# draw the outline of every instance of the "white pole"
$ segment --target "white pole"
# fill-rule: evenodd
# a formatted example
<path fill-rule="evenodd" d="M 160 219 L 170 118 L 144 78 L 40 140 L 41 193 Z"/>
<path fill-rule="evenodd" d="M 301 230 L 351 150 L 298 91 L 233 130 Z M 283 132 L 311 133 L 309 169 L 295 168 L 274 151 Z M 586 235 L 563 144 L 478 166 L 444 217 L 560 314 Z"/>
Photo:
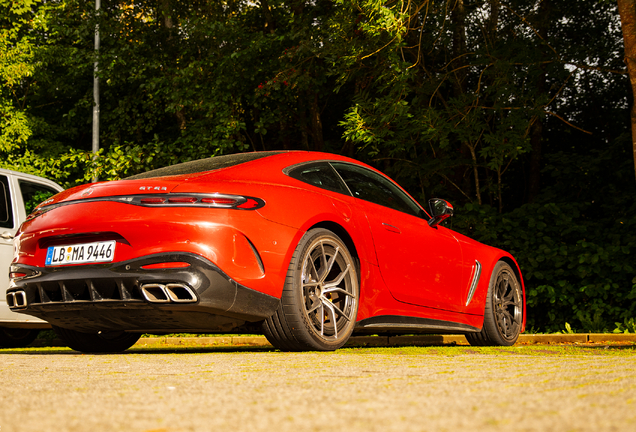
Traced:
<path fill-rule="evenodd" d="M 99 24 L 97 24 L 95 30 L 94 48 L 96 57 L 94 65 L 94 85 L 93 94 L 94 98 L 93 117 L 92 144 L 92 150 L 95 159 L 99 150 L 99 133 L 100 111 L 99 88 L 98 67 L 98 59 L 100 44 Z M 95 8 L 96 12 L 100 10 L 101 4 L 101 0 L 95 0 Z M 95 173 L 93 177 L 93 182 L 97 182 L 98 178 Z"/>

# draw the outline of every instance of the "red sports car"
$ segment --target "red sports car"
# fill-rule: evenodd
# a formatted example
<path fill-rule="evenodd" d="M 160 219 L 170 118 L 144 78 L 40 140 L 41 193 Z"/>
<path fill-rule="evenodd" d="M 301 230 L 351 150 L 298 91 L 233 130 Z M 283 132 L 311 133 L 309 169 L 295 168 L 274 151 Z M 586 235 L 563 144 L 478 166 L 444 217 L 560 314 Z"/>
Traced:
<path fill-rule="evenodd" d="M 377 170 L 355 160 L 332 154 L 299 151 L 291 152 L 258 152 L 216 157 L 166 167 L 118 181 L 89 184 L 64 191 L 40 204 L 24 223 L 16 237 L 7 301 L 11 309 L 47 320 L 72 349 L 88 352 L 117 352 L 132 346 L 142 333 L 192 332 L 216 333 L 261 332 L 280 350 L 333 350 L 343 346 L 352 334 L 462 333 L 475 345 L 513 345 L 525 327 L 525 295 L 520 269 L 511 254 L 477 242 L 439 225 L 454 210 L 445 200 L 433 199 L 428 213 L 397 184 Z"/>

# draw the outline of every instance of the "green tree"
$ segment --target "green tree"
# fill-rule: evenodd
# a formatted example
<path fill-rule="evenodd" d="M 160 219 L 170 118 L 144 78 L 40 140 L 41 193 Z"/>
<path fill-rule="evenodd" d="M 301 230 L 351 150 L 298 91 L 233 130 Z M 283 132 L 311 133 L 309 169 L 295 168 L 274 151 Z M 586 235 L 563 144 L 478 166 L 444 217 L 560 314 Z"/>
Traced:
<path fill-rule="evenodd" d="M 7 0 L 1 0 L 0 5 L 0 78 L 1 85 L 0 90 L 0 150 L 6 153 L 25 145 L 31 136 L 34 121 L 27 110 L 27 97 L 29 89 L 33 83 L 34 67 L 33 63 L 34 53 L 36 49 L 30 30 L 34 30 L 34 17 L 32 11 L 35 1 L 27 1 L 19 3 Z"/>
<path fill-rule="evenodd" d="M 629 140 L 629 105 L 623 41 L 616 2 L 591 0 L 409 0 L 258 1 L 108 0 L 96 14 L 93 3 L 76 0 L 0 0 L 0 166 L 45 175 L 68 186 L 98 178 L 113 179 L 187 160 L 247 150 L 302 149 L 342 153 L 366 161 L 392 175 L 422 202 L 434 196 L 451 199 L 458 208 L 453 227 L 482 241 L 511 251 L 518 258 L 526 280 L 530 324 L 545 329 L 561 329 L 565 320 L 582 329 L 633 318 L 636 274 L 629 259 L 635 248 L 634 225 L 633 139 Z M 92 85 L 94 56 L 93 40 L 96 24 L 100 27 L 101 151 L 95 160 L 91 152 Z"/>

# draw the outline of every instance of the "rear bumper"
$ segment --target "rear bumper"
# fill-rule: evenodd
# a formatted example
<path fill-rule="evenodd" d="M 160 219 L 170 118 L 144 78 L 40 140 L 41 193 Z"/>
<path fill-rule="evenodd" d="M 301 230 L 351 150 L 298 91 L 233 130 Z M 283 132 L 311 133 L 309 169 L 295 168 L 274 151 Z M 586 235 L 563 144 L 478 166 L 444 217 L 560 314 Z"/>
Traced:
<path fill-rule="evenodd" d="M 14 281 L 7 291 L 7 301 L 12 311 L 35 316 L 59 327 L 88 332 L 104 330 L 119 330 L 153 332 L 190 331 L 229 332 L 247 323 L 260 321 L 274 313 L 279 303 L 278 298 L 253 290 L 238 283 L 207 259 L 193 253 L 162 253 L 117 263 L 42 268 L 18 264 L 12 264 L 11 272 L 27 273 L 26 277 Z M 143 269 L 142 266 L 163 262 L 182 262 L 190 264 L 187 268 Z"/>

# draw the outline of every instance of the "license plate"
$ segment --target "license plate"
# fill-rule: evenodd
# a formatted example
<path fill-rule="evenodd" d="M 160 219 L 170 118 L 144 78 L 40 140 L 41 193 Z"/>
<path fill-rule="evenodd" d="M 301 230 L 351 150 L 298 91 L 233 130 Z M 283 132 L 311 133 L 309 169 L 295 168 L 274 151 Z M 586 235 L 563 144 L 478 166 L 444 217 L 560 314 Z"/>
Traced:
<path fill-rule="evenodd" d="M 47 249 L 46 265 L 49 266 L 105 262 L 112 262 L 114 258 L 114 254 L 116 241 L 99 242 L 61 246 L 52 246 Z"/>

